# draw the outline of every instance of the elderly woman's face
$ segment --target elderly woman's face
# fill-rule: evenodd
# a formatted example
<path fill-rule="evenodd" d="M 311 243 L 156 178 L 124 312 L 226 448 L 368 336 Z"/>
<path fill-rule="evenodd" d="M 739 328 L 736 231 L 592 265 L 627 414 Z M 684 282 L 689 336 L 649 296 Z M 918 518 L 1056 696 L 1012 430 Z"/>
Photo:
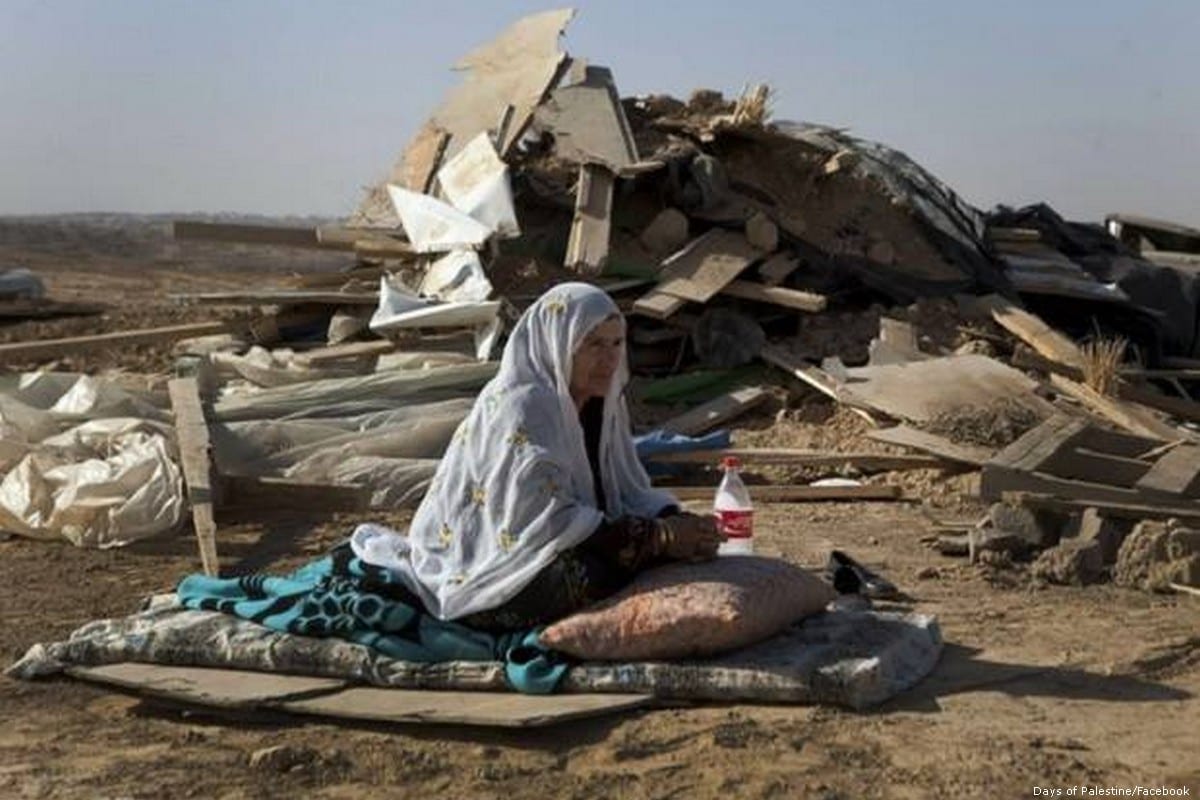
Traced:
<path fill-rule="evenodd" d="M 574 354 L 570 386 L 570 394 L 579 402 L 589 398 L 606 395 L 613 381 L 625 347 L 624 326 L 620 317 L 613 316 L 596 326 L 585 338 Z"/>

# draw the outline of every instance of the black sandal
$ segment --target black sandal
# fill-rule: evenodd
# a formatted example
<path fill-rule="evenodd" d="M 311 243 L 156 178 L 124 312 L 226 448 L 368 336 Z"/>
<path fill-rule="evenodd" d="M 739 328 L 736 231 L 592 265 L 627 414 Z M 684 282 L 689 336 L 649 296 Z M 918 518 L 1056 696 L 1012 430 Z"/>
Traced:
<path fill-rule="evenodd" d="M 832 580 L 834 589 L 840 594 L 860 594 L 870 598 L 879 599 L 893 598 L 899 596 L 899 591 L 893 583 L 865 567 L 842 551 L 833 550 L 830 555 L 826 570 Z"/>

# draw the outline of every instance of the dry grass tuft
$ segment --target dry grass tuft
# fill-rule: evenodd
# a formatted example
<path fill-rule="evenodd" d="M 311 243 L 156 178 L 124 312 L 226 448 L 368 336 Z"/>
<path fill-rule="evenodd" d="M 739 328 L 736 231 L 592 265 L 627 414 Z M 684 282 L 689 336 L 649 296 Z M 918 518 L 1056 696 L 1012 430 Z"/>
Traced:
<path fill-rule="evenodd" d="M 742 126 L 764 126 L 771 117 L 774 95 L 772 89 L 766 84 L 754 84 L 745 87 L 736 102 L 732 117 L 732 124 Z"/>
<path fill-rule="evenodd" d="M 1084 358 L 1083 369 L 1084 382 L 1091 388 L 1101 394 L 1111 396 L 1116 393 L 1119 376 L 1119 369 L 1129 342 L 1123 336 L 1109 339 L 1101 338 L 1086 343 L 1082 348 Z"/>

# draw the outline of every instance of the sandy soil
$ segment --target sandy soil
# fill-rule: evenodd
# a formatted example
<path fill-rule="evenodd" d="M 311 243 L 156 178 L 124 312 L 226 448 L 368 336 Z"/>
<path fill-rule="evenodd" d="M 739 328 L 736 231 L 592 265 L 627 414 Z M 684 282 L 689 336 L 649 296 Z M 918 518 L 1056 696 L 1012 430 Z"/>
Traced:
<path fill-rule="evenodd" d="M 1200 601 L 1193 597 L 1152 595 L 1100 585 L 1083 588 L 1045 587 L 1031 580 L 1024 566 L 991 568 L 942 557 L 920 543 L 929 521 L 917 504 L 765 505 L 757 519 L 758 550 L 816 566 L 832 546 L 848 549 L 895 580 L 911 597 L 902 606 L 938 615 L 948 645 L 936 673 L 910 693 L 868 713 L 809 707 L 714 705 L 650 710 L 523 733 L 450 727 L 377 727 L 281 718 L 240 719 L 181 709 L 69 681 L 23 683 L 0 677 L 0 798 L 524 797 L 814 797 L 821 798 L 1034 797 L 1036 787 L 1067 792 L 1072 786 L 1200 788 Z M 64 544 L 9 539 L 0 543 L 0 655 L 9 663 L 35 642 L 59 638 L 90 619 L 131 613 L 145 595 L 168 589 L 198 566 L 193 539 L 187 533 L 117 551 L 83 551 Z M 211 310 L 176 310 L 160 298 L 164 290 L 186 281 L 195 290 L 251 284 L 233 270 L 93 269 L 47 259 L 38 264 L 56 299 L 102 299 L 120 307 L 106 320 L 46 322 L 0 329 L 4 341 L 64 334 L 74 325 L 110 327 L 208 318 Z M 222 526 L 219 539 L 223 568 L 232 572 L 291 567 L 321 552 L 344 536 L 360 517 L 282 517 Z M 795 409 L 750 421 L 743 440 L 763 443 L 767 425 L 777 424 L 776 440 L 859 447 L 853 423 L 826 409 Z M 969 519 L 977 511 L 957 497 L 970 479 L 923 474 L 902 481 L 946 518 Z M 105 355 L 109 366 L 165 370 L 165 348 Z M 292 756 L 283 766 L 252 768 L 249 754 L 274 745 L 288 745 Z"/>

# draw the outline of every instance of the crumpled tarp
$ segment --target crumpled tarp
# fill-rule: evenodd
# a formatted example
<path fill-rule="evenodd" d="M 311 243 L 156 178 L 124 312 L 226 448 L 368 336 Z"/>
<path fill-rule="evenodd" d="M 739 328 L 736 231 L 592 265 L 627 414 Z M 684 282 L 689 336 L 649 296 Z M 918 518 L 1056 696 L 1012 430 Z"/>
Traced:
<path fill-rule="evenodd" d="M 92 376 L 58 373 L 31 373 L 0 376 L 0 530 L 31 538 L 46 539 L 65 538 L 78 546 L 115 547 L 172 530 L 179 525 L 185 508 L 183 487 L 169 415 L 149 399 Z"/>
<path fill-rule="evenodd" d="M 1125 305 L 1127 333 L 1149 347 L 1152 358 L 1158 355 L 1200 356 L 1200 272 L 1158 264 L 1146 260 L 1115 238 L 1101 225 L 1067 221 L 1048 205 L 1041 203 L 1015 209 L 999 207 L 988 216 L 989 224 L 996 226 L 1030 228 L 1038 230 L 1046 244 L 1067 256 L 1098 280 L 1116 285 L 1127 294 L 1131 302 Z M 1077 304 L 1059 306 L 1065 313 L 1060 321 L 1052 308 L 1037 309 L 1059 326 L 1069 330 L 1069 321 L 1091 325 L 1091 315 L 1080 314 Z M 1137 335 L 1137 330 L 1153 329 L 1153 342 Z"/>

